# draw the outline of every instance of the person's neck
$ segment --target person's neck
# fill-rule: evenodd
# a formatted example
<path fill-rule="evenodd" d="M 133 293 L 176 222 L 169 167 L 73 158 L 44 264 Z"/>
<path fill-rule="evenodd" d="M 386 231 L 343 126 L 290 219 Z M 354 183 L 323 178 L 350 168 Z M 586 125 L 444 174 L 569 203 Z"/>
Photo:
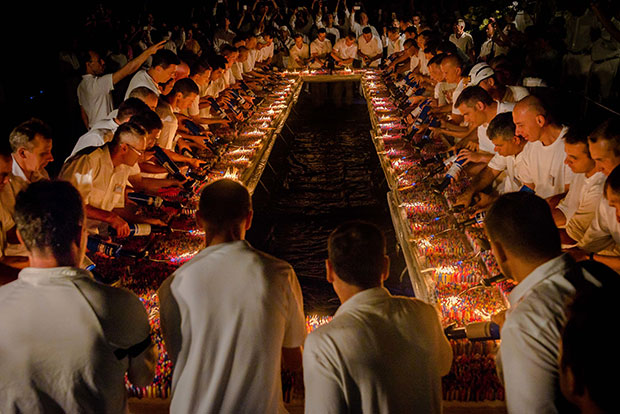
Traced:
<path fill-rule="evenodd" d="M 228 231 L 216 234 L 210 234 L 206 231 L 205 242 L 205 246 L 209 247 L 224 243 L 229 243 L 242 240 L 245 240 L 245 231 L 240 232 L 235 230 Z"/>
<path fill-rule="evenodd" d="M 345 283 L 346 282 L 341 282 L 337 293 L 342 305 L 351 298 L 357 294 L 367 289 Z"/>
<path fill-rule="evenodd" d="M 530 275 L 535 269 L 553 259 L 554 259 L 560 255 L 543 258 L 530 258 L 518 259 L 514 260 L 511 266 L 511 277 L 520 283 Z"/>
<path fill-rule="evenodd" d="M 591 170 L 585 173 L 585 177 L 587 178 L 591 178 L 592 176 L 598 172 L 598 171 L 596 167 L 597 166 L 593 166 Z"/>
<path fill-rule="evenodd" d="M 498 103 L 495 100 L 493 103 L 485 108 L 485 120 L 484 125 L 488 125 L 495 117 L 497 114 Z"/>
<path fill-rule="evenodd" d="M 34 171 L 28 170 L 23 163 L 23 160 L 22 160 L 18 158 L 14 157 L 14 161 L 16 162 L 23 172 L 28 181 L 28 182 L 32 182 L 32 178 L 34 174 Z"/>
<path fill-rule="evenodd" d="M 118 148 L 110 148 L 109 150 L 110 158 L 112 163 L 115 168 L 123 164 L 121 155 L 118 151 Z"/>
<path fill-rule="evenodd" d="M 540 139 L 541 143 L 545 146 L 548 146 L 554 143 L 558 139 L 563 127 L 559 125 L 553 124 L 549 124 L 544 126 Z"/>
<path fill-rule="evenodd" d="M 50 254 L 44 254 L 34 253 L 30 252 L 28 256 L 29 262 L 30 267 L 37 268 L 41 268 L 70 267 L 78 267 L 79 261 L 71 252 L 65 257 L 58 258 Z"/>

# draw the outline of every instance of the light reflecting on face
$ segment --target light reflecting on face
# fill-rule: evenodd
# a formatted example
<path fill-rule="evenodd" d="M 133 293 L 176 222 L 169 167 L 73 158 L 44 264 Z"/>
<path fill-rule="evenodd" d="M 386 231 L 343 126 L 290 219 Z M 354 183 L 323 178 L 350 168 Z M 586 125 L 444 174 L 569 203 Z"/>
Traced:
<path fill-rule="evenodd" d="M 589 142 L 589 149 L 591 157 L 594 161 L 597 169 L 607 176 L 611 173 L 616 166 L 620 165 L 620 156 L 615 154 L 613 148 L 608 140 L 598 139 L 597 142 Z"/>
<path fill-rule="evenodd" d="M 573 172 L 577 174 L 582 173 L 586 173 L 592 170 L 595 165 L 594 161 L 591 159 L 588 153 L 587 145 L 583 143 L 579 143 L 573 144 L 565 143 L 565 151 L 566 155 L 565 160 L 565 164 L 569 166 Z"/>

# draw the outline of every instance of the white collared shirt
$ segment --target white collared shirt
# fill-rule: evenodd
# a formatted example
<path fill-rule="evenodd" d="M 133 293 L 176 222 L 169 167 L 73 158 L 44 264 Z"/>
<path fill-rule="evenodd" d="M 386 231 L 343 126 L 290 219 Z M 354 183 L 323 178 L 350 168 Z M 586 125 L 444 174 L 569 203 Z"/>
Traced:
<path fill-rule="evenodd" d="M 280 366 L 282 348 L 296 348 L 303 344 L 306 332 L 301 289 L 291 265 L 255 249 L 243 240 L 208 246 L 177 270 L 172 277 L 164 281 L 159 291 L 162 330 L 171 358 L 175 362 L 172 383 L 171 413 L 237 413 L 241 412 L 270 413 L 286 412 L 283 408 Z"/>
<path fill-rule="evenodd" d="M 550 145 L 544 146 L 540 140 L 535 142 L 528 142 L 523 151 L 523 161 L 520 165 L 517 174 L 522 183 L 533 183 L 535 187 L 534 189 L 537 195 L 543 198 L 547 198 L 557 194 L 565 193 L 567 184 L 569 185 L 574 175 L 570 169 L 564 162 L 566 155 L 564 149 L 564 136 L 569 128 L 563 127 L 557 139 Z"/>
<path fill-rule="evenodd" d="M 307 414 L 317 414 L 342 412 L 389 413 L 419 412 L 424 413 L 441 413 L 441 377 L 449 372 L 452 360 L 452 350 L 442 330 L 436 310 L 433 306 L 416 299 L 391 296 L 385 288 L 379 287 L 365 290 L 356 294 L 340 306 L 331 322 L 320 327 L 309 335 L 305 342 L 303 355 L 304 381 L 306 391 L 305 410 Z"/>
<path fill-rule="evenodd" d="M 373 36 L 369 42 L 366 42 L 365 38 L 362 35 L 358 40 L 358 50 L 362 53 L 369 57 L 373 57 L 382 53 L 382 45 L 381 40 L 377 37 Z M 368 66 L 373 67 L 377 67 L 381 64 L 381 59 L 377 59 Z"/>
<path fill-rule="evenodd" d="M 346 38 L 341 38 L 334 44 L 333 50 L 338 57 L 343 60 L 354 59 L 357 57 L 357 51 L 358 47 L 356 42 L 352 43 L 349 47 L 346 43 Z"/>
<path fill-rule="evenodd" d="M 127 89 L 125 96 L 125 100 L 129 98 L 129 94 L 136 88 L 142 86 L 146 87 L 154 92 L 158 97 L 161 93 L 159 87 L 155 81 L 151 77 L 146 70 L 138 70 L 132 78 Z"/>
<path fill-rule="evenodd" d="M 506 175 L 503 182 L 503 186 L 498 187 L 498 192 L 501 194 L 518 191 L 523 185 L 516 175 L 516 171 L 520 162 L 521 162 L 523 151 L 516 155 L 506 156 L 502 156 L 496 153 L 488 163 L 488 167 L 496 171 L 505 171 Z"/>
<path fill-rule="evenodd" d="M 576 174 L 570 184 L 569 190 L 566 196 L 558 203 L 557 208 L 563 213 L 566 218 L 565 228 L 568 235 L 574 240 L 580 241 L 594 217 L 603 194 L 603 190 L 606 177 L 603 173 L 597 172 L 588 178 L 583 174 Z"/>
<path fill-rule="evenodd" d="M 129 357 L 118 359 L 113 352 L 118 349 L 128 349 L 144 341 L 151 332 L 145 308 L 137 297 L 128 290 L 101 285 L 93 280 L 89 272 L 72 267 L 40 268 L 29 267 L 21 271 L 16 281 L 0 287 L 0 376 L 0 413 L 78 412 L 93 411 L 112 413 L 127 412 L 127 394 L 124 378 L 129 366 Z"/>
<path fill-rule="evenodd" d="M 78 101 L 80 105 L 84 110 L 88 118 L 89 128 L 92 128 L 93 124 L 102 119 L 106 118 L 113 108 L 113 104 L 112 97 L 110 93 L 114 88 L 113 77 L 113 73 L 98 77 L 91 74 L 87 74 L 82 76 L 82 80 L 78 86 L 77 91 Z"/>
<path fill-rule="evenodd" d="M 559 388 L 559 365 L 558 361 L 561 330 L 566 321 L 566 303 L 574 295 L 575 290 L 571 283 L 564 277 L 573 266 L 577 266 L 569 255 L 564 254 L 539 266 L 514 288 L 509 296 L 510 308 L 506 314 L 506 320 L 501 330 L 501 339 L 500 350 L 496 359 L 498 370 L 502 372 L 506 393 L 506 402 L 509 413 L 557 413 L 556 398 L 561 396 Z"/>

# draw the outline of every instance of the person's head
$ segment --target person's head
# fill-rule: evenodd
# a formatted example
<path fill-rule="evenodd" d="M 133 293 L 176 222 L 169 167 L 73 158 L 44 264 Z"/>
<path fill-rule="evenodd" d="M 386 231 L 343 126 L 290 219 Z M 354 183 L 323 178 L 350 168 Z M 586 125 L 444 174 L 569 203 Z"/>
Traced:
<path fill-rule="evenodd" d="M 283 25 L 283 26 L 280 27 L 280 34 L 282 39 L 285 40 L 290 36 L 290 32 L 288 28 L 288 27 Z"/>
<path fill-rule="evenodd" d="M 39 172 L 43 170 L 49 163 L 53 161 L 51 131 L 48 125 L 36 118 L 33 118 L 20 124 L 12 130 L 9 136 L 9 140 L 14 157 L 20 166 L 26 173 Z"/>
<path fill-rule="evenodd" d="M 600 338 L 601 332 L 605 332 L 616 323 L 616 293 L 619 286 L 617 274 L 609 270 L 610 278 L 603 283 L 601 287 L 578 293 L 568 308 L 567 321 L 563 329 L 560 347 L 560 364 L 559 377 L 560 389 L 567 400 L 577 406 L 582 413 L 611 413 L 617 410 L 615 381 L 609 380 L 609 374 L 617 371 L 620 367 L 620 358 L 613 352 L 601 352 L 600 345 L 594 338 Z M 598 271 L 597 278 L 603 272 Z"/>
<path fill-rule="evenodd" d="M 421 17 L 419 15 L 415 14 L 412 17 L 412 21 L 413 25 L 418 26 L 420 25 L 421 21 Z"/>
<path fill-rule="evenodd" d="M 326 262 L 327 280 L 331 283 L 342 302 L 348 298 L 346 294 L 350 287 L 361 290 L 382 286 L 383 281 L 387 279 L 389 272 L 389 259 L 386 254 L 385 239 L 383 234 L 379 228 L 373 224 L 360 221 L 351 221 L 338 226 L 330 235 L 328 239 L 328 258 Z"/>
<path fill-rule="evenodd" d="M 89 50 L 83 53 L 82 60 L 82 66 L 87 74 L 90 74 L 96 76 L 102 76 L 105 72 L 105 62 L 98 52 L 93 50 Z"/>
<path fill-rule="evenodd" d="M 303 45 L 303 35 L 300 33 L 295 33 L 293 36 L 294 41 L 296 46 L 300 49 Z"/>
<path fill-rule="evenodd" d="M 249 53 L 249 51 L 245 46 L 241 46 L 238 48 L 239 54 L 237 61 L 242 63 L 246 61 L 248 57 Z"/>
<path fill-rule="evenodd" d="M 620 119 L 616 118 L 611 118 L 600 125 L 589 135 L 588 140 L 589 151 L 593 160 L 594 160 L 598 169 L 606 175 L 609 175 L 614 168 L 620 164 Z"/>
<path fill-rule="evenodd" d="M 253 34 L 249 34 L 247 38 L 246 37 L 245 46 L 249 49 L 255 49 L 257 45 L 257 38 Z"/>
<path fill-rule="evenodd" d="M 518 270 L 523 268 L 523 264 L 541 264 L 561 254 L 561 245 L 559 233 L 552 216 L 550 208 L 545 200 L 533 194 L 525 192 L 515 192 L 501 195 L 491 206 L 487 212 L 484 221 L 485 230 L 491 245 L 492 252 L 503 274 L 516 279 L 528 276 L 516 274 Z"/>
<path fill-rule="evenodd" d="M 251 197 L 246 187 L 236 181 L 228 179 L 220 179 L 205 186 L 200 196 L 199 207 L 196 217 L 200 227 L 206 232 L 207 246 L 216 237 L 229 241 L 245 239 L 245 232 L 250 228 L 253 214 Z"/>
<path fill-rule="evenodd" d="M 529 142 L 534 142 L 539 140 L 545 128 L 552 124 L 553 122 L 546 107 L 540 99 L 530 94 L 517 103 L 513 110 L 513 117 L 516 127 L 516 134 L 523 137 Z"/>
<path fill-rule="evenodd" d="M 458 19 L 454 24 L 453 29 L 455 34 L 460 35 L 461 35 L 464 33 L 465 27 L 465 21 L 462 19 Z"/>
<path fill-rule="evenodd" d="M 139 159 L 143 156 L 147 147 L 146 138 L 146 131 L 138 124 L 131 122 L 127 122 L 120 125 L 116 131 L 110 144 L 110 152 L 115 166 L 123 164 L 130 166 L 134 166 Z"/>
<path fill-rule="evenodd" d="M 144 86 L 140 86 L 133 89 L 129 94 L 128 98 L 135 98 L 139 99 L 145 103 L 149 108 L 153 110 L 156 108 L 158 101 L 158 96 L 155 92 L 148 88 Z"/>
<path fill-rule="evenodd" d="M 470 127 L 478 127 L 488 122 L 487 117 L 493 115 L 488 115 L 489 110 L 495 103 L 491 96 L 483 89 L 478 86 L 469 86 L 464 89 L 457 99 L 455 105 L 464 117 L 464 119 Z"/>
<path fill-rule="evenodd" d="M 362 31 L 362 36 L 366 42 L 370 42 L 373 36 L 372 33 L 372 29 L 371 31 L 370 27 L 364 27 Z"/>
<path fill-rule="evenodd" d="M 207 85 L 210 80 L 211 76 L 211 68 L 205 60 L 201 59 L 194 62 L 191 67 L 191 79 L 195 81 L 198 85 L 202 86 Z"/>
<path fill-rule="evenodd" d="M 365 12 L 361 11 L 359 15 L 359 19 L 360 25 L 364 26 L 368 25 L 369 21 L 368 15 Z"/>
<path fill-rule="evenodd" d="M 156 83 L 167 83 L 174 75 L 176 70 L 176 66 L 180 64 L 180 61 L 177 55 L 172 51 L 165 49 L 159 49 L 152 57 L 152 65 L 148 72 Z"/>
<path fill-rule="evenodd" d="M 443 54 L 438 54 L 429 60 L 428 64 L 429 74 L 431 79 L 434 83 L 438 83 L 444 81 L 445 77 L 441 69 L 441 62 L 445 55 Z"/>
<path fill-rule="evenodd" d="M 238 48 L 235 47 L 230 45 L 223 45 L 220 50 L 221 55 L 225 57 L 227 61 L 226 68 L 231 68 L 232 64 L 236 62 L 239 55 Z"/>
<path fill-rule="evenodd" d="M 322 42 L 325 40 L 326 36 L 326 30 L 323 26 L 322 28 L 318 29 L 317 36 L 318 40 Z"/>
<path fill-rule="evenodd" d="M 157 141 L 161 132 L 163 128 L 163 123 L 160 118 L 155 111 L 149 110 L 142 113 L 132 116 L 129 121 L 136 124 L 140 126 L 145 130 L 146 136 L 146 148 L 149 149 L 153 147 Z"/>
<path fill-rule="evenodd" d="M 176 81 L 169 95 L 168 100 L 173 102 L 178 110 L 184 110 L 188 108 L 195 100 L 199 93 L 199 89 L 197 84 L 191 79 L 187 78 Z"/>
<path fill-rule="evenodd" d="M 211 76 L 211 81 L 214 81 L 220 78 L 226 68 L 227 62 L 226 58 L 220 55 L 214 55 L 209 58 L 208 62 L 212 69 Z"/>
<path fill-rule="evenodd" d="M 564 136 L 564 143 L 566 156 L 565 163 L 576 174 L 592 172 L 596 167 L 595 161 L 591 158 L 588 146 L 588 141 L 587 134 L 578 127 L 571 127 Z"/>
<path fill-rule="evenodd" d="M 425 49 L 428 42 L 432 39 L 433 39 L 433 32 L 430 30 L 424 30 L 416 37 L 416 41 L 418 45 L 419 48 L 423 50 Z"/>
<path fill-rule="evenodd" d="M 415 40 L 417 36 L 417 29 L 413 26 L 408 26 L 404 31 L 406 40 L 407 39 L 413 39 Z"/>
<path fill-rule="evenodd" d="M 132 116 L 151 110 L 147 104 L 141 100 L 137 98 L 129 97 L 119 105 L 118 112 L 116 119 L 121 123 L 127 122 Z"/>
<path fill-rule="evenodd" d="M 509 156 L 519 154 L 527 143 L 525 139 L 515 134 L 515 125 L 510 112 L 497 114 L 491 121 L 487 129 L 487 135 L 494 145 L 495 152 L 501 156 Z"/>
<path fill-rule="evenodd" d="M 35 257 L 56 260 L 58 266 L 77 266 L 81 263 L 86 247 L 85 218 L 83 202 L 80 193 L 69 183 L 65 181 L 51 181 L 43 180 L 31 184 L 17 195 L 15 209 L 14 218 L 19 239 L 25 246 L 31 259 Z"/>
<path fill-rule="evenodd" d="M 457 83 L 461 80 L 463 72 L 463 63 L 461 59 L 456 55 L 447 55 L 441 62 L 441 68 L 445 78 L 445 81 L 449 83 Z"/>
<path fill-rule="evenodd" d="M 12 152 L 9 144 L 5 139 L 0 145 L 0 190 L 2 190 L 9 180 L 12 169 L 12 158 L 11 154 Z"/>
<path fill-rule="evenodd" d="M 616 166 L 609 175 L 606 180 L 604 188 L 604 195 L 610 207 L 614 208 L 616 213 L 616 218 L 619 223 L 620 221 L 620 167 Z"/>
<path fill-rule="evenodd" d="M 353 32 L 349 32 L 346 36 L 345 39 L 345 43 L 347 46 L 351 46 L 356 42 L 356 38 L 354 33 Z"/>
<path fill-rule="evenodd" d="M 403 44 L 403 48 L 405 53 L 410 57 L 416 55 L 417 55 L 419 49 L 418 48 L 416 41 L 413 39 L 406 39 Z"/>
<path fill-rule="evenodd" d="M 176 65 L 175 71 L 173 77 L 176 80 L 178 80 L 186 78 L 190 76 L 190 66 L 185 62 L 180 60 L 180 64 Z"/>
<path fill-rule="evenodd" d="M 495 31 L 495 27 L 493 23 L 488 23 L 485 29 L 485 31 L 487 38 L 491 39 L 494 35 Z"/>
<path fill-rule="evenodd" d="M 397 41 L 399 37 L 399 31 L 397 27 L 390 27 L 387 29 L 388 37 L 392 42 L 393 42 Z"/>
<path fill-rule="evenodd" d="M 470 81 L 469 85 L 478 85 L 485 89 L 488 93 L 489 89 L 484 85 L 488 85 L 484 82 L 488 79 L 493 77 L 494 73 L 493 69 L 486 63 L 482 62 L 477 64 L 473 66 L 469 73 Z"/>

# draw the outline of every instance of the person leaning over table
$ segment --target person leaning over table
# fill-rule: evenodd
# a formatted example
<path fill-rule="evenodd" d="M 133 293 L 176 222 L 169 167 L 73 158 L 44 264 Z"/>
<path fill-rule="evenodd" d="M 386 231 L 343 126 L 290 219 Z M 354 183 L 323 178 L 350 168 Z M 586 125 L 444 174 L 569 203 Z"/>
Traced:
<path fill-rule="evenodd" d="M 77 188 L 85 202 L 85 210 L 88 221 L 89 231 L 98 232 L 100 226 L 104 223 L 113 228 L 119 237 L 127 237 L 130 232 L 128 221 L 164 225 L 160 220 L 145 218 L 137 218 L 125 203 L 125 193 L 131 169 L 142 156 L 146 148 L 146 131 L 140 126 L 131 122 L 127 122 L 118 127 L 111 142 L 99 147 L 92 147 L 86 148 L 69 159 L 63 166 L 60 172 L 59 177 L 70 182 Z"/>
<path fill-rule="evenodd" d="M 57 412 L 76 413 L 81 412 L 126 413 L 127 409 L 126 377 L 133 385 L 141 387 L 149 384 L 153 379 L 157 357 L 156 349 L 151 342 L 150 327 L 146 310 L 137 296 L 128 290 L 106 286 L 94 281 L 90 272 L 77 268 L 84 258 L 86 239 L 84 205 L 80 194 L 71 184 L 61 181 L 39 181 L 31 184 L 18 195 L 15 210 L 15 218 L 18 234 L 27 249 L 30 266 L 21 271 L 17 280 L 0 287 L 0 410 L 3 414 L 22 413 L 32 414 Z"/>
<path fill-rule="evenodd" d="M 303 358 L 305 393 L 305 413 L 310 414 L 355 412 L 376 413 L 441 413 L 441 377 L 449 372 L 453 358 L 451 347 L 442 330 L 436 308 L 417 299 L 392 296 L 382 285 L 389 275 L 389 258 L 385 255 L 385 237 L 374 224 L 355 221 L 342 224 L 328 238 L 327 281 L 331 283 L 342 304 L 332 321 L 311 333 L 305 341 Z"/>
<path fill-rule="evenodd" d="M 503 379 L 506 395 L 508 414 L 571 412 L 568 402 L 562 397 L 559 387 L 559 349 L 561 330 L 566 320 L 567 301 L 573 297 L 576 291 L 568 276 L 591 278 L 591 274 L 584 270 L 567 254 L 562 254 L 559 232 L 554 222 L 548 204 L 541 198 L 528 192 L 513 192 L 500 196 L 492 205 L 485 215 L 485 229 L 494 256 L 503 274 L 519 283 L 508 296 L 510 307 L 505 313 L 505 320 L 502 324 L 502 314 L 494 315 L 493 320 L 501 324 L 501 342 L 496 359 L 499 377 Z"/>
<path fill-rule="evenodd" d="M 5 228 L 13 223 L 13 218 L 0 202 L 0 285 L 7 283 L 15 279 L 17 276 L 19 269 L 28 266 L 28 259 L 21 257 L 5 256 L 6 240 L 6 233 Z M 12 168 L 12 152 L 8 144 L 5 140 L 0 146 L 0 192 L 8 184 Z"/>

